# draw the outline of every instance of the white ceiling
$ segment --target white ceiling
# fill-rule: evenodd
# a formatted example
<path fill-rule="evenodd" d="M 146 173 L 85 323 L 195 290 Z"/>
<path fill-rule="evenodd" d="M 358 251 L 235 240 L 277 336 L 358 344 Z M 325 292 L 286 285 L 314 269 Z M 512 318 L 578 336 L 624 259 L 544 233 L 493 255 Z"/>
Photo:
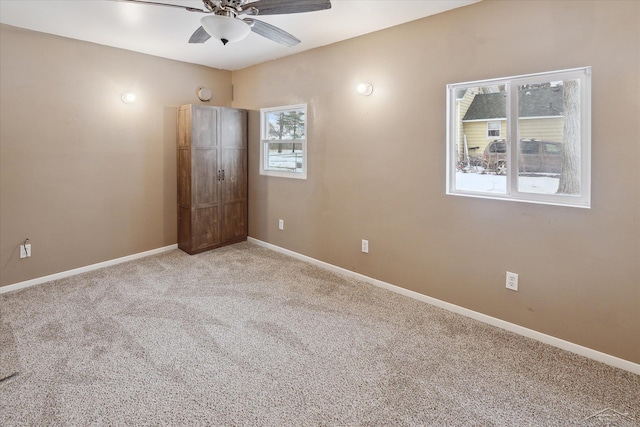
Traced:
<path fill-rule="evenodd" d="M 201 14 L 170 7 L 134 4 L 109 0 L 0 0 L 0 22 L 10 25 L 182 61 L 227 70 L 235 70 L 379 30 L 474 3 L 480 0 L 332 0 L 332 9 L 300 14 L 262 16 L 257 18 L 277 26 L 303 41 L 295 47 L 286 47 L 252 33 L 244 40 L 224 46 L 218 41 L 211 39 L 204 44 L 188 44 L 189 37 L 200 25 Z M 202 0 L 156 0 L 160 2 L 203 8 Z"/>

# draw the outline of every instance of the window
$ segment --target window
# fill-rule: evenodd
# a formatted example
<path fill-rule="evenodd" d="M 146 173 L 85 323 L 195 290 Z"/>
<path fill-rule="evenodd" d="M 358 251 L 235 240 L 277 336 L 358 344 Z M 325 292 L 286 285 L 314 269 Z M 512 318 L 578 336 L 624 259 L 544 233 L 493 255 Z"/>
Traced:
<path fill-rule="evenodd" d="M 447 85 L 447 194 L 590 208 L 591 102 L 591 66 L 575 69 Z"/>
<path fill-rule="evenodd" d="M 282 107 L 268 108 L 261 109 L 261 140 L 260 163 L 260 174 L 265 175 L 303 179 L 306 179 L 307 171 L 306 126 L 307 104 L 301 104 Z"/>
<path fill-rule="evenodd" d="M 493 121 L 491 122 L 487 122 L 487 138 L 490 139 L 495 139 L 500 137 L 501 131 L 501 123 L 498 121 Z"/>

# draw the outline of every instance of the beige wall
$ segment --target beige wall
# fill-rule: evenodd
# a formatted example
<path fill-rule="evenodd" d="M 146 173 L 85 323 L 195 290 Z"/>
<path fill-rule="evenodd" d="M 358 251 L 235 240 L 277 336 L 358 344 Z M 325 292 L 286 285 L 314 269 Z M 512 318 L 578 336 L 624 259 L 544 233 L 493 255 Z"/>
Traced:
<path fill-rule="evenodd" d="M 229 106 L 231 102 L 231 73 L 107 47 L 19 29 L 2 25 L 0 33 L 0 285 L 6 285 L 169 245 L 176 243 L 176 183 L 175 124 L 176 106 L 188 103 L 200 103 L 195 94 L 200 85 L 213 89 L 215 105 Z M 26 237 L 31 240 L 33 257 L 20 261 L 18 246 Z M 134 91 L 138 97 L 136 104 L 126 105 L 119 98 L 124 91 Z"/>
<path fill-rule="evenodd" d="M 255 110 L 250 116 L 250 236 L 354 271 L 640 364 L 640 167 L 636 167 L 640 154 L 640 104 L 640 2 L 590 1 L 484 1 L 471 6 L 233 73 L 235 92 L 234 106 Z M 592 210 L 445 196 L 445 87 L 449 83 L 587 66 L 593 66 L 593 177 Z M 309 178 L 305 181 L 259 176 L 259 108 L 301 103 L 309 102 Z M 505 270 L 520 274 L 520 290 L 515 292 L 505 289 Z M 357 96 L 353 87 L 362 80 L 376 85 L 372 97 Z M 369 239 L 370 254 L 360 253 L 360 239 Z M 278 218 L 285 219 L 285 231 L 278 231 Z M 499 63 L 488 52 L 501 52 Z"/>

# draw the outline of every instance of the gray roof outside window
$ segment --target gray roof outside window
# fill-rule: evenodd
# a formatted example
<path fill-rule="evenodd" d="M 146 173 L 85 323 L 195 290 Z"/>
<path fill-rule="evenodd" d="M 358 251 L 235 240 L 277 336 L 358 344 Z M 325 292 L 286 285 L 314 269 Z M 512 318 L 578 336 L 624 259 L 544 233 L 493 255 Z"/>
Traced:
<path fill-rule="evenodd" d="M 563 90 L 562 86 L 540 88 L 526 89 L 520 91 L 520 97 L 526 101 L 521 102 L 519 108 L 519 117 L 545 117 L 562 116 L 563 110 Z M 477 94 L 468 109 L 462 121 L 478 120 L 503 119 L 506 117 L 506 92 L 497 92 L 499 93 Z"/>

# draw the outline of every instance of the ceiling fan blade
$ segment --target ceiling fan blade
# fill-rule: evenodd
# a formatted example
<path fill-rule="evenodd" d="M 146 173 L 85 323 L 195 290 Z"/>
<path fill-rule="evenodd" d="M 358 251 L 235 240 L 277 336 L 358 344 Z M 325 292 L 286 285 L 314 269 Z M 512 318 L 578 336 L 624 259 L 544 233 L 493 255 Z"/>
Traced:
<path fill-rule="evenodd" d="M 251 9 L 255 8 L 259 11 L 257 15 L 265 15 L 286 14 L 310 12 L 329 9 L 331 8 L 331 0 L 259 0 L 257 1 L 245 4 L 242 8 L 243 12 L 247 13 L 251 13 Z"/>
<path fill-rule="evenodd" d="M 188 11 L 193 12 L 210 13 L 209 11 L 191 7 L 179 5 L 164 3 L 160 3 L 151 1 L 139 0 L 111 0 L 114 1 L 142 4 L 151 5 L 171 7 L 184 9 Z"/>
<path fill-rule="evenodd" d="M 265 22 L 253 19 L 246 18 L 242 20 L 251 26 L 251 30 L 257 34 L 276 42 L 291 47 L 300 43 L 300 40 L 294 36 L 279 28 Z"/>
<path fill-rule="evenodd" d="M 189 43 L 203 43 L 210 39 L 211 37 L 201 25 L 192 35 L 189 40 Z"/>

